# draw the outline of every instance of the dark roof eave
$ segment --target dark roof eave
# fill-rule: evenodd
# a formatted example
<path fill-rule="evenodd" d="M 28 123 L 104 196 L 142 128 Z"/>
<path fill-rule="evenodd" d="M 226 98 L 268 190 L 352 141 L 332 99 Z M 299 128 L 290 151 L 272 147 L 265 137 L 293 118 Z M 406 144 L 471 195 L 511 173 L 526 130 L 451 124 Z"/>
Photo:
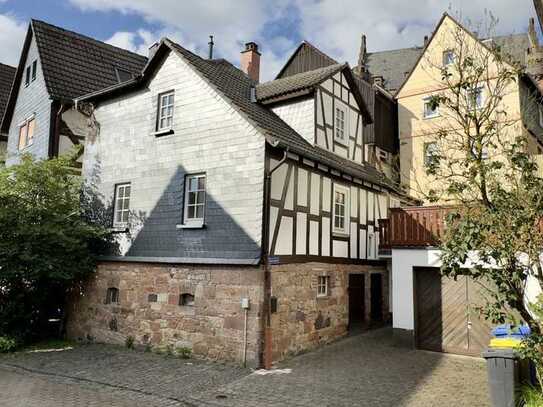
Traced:
<path fill-rule="evenodd" d="M 117 92 L 121 92 L 129 88 L 134 87 L 140 84 L 143 77 L 142 75 L 138 75 L 137 77 L 121 83 L 84 95 L 75 99 L 75 103 L 88 102 L 99 100 L 116 93 Z"/>

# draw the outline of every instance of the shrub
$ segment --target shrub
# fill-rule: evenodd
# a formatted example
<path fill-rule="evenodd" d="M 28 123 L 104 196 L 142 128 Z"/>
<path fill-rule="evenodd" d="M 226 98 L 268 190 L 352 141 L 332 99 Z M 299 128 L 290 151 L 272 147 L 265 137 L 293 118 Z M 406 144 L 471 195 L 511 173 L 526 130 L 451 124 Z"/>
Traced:
<path fill-rule="evenodd" d="M 125 341 L 125 346 L 129 349 L 134 349 L 134 341 L 135 341 L 133 336 L 128 336 Z"/>
<path fill-rule="evenodd" d="M 522 396 L 524 403 L 524 407 L 543 407 L 543 392 L 535 387 L 528 386 L 522 389 Z"/>
<path fill-rule="evenodd" d="M 187 359 L 191 358 L 192 351 L 190 348 L 184 347 L 180 347 L 176 348 L 176 355 L 183 359 Z"/>
<path fill-rule="evenodd" d="M 13 338 L 6 336 L 0 336 L 0 353 L 5 353 L 12 352 L 16 349 L 17 345 L 17 341 Z"/>

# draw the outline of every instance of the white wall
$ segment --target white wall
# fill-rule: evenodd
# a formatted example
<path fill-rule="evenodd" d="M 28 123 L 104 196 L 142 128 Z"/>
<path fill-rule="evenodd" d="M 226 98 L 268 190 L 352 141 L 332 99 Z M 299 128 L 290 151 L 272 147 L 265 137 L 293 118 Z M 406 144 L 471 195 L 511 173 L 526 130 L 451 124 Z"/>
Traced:
<path fill-rule="evenodd" d="M 392 274 L 391 272 L 392 297 L 393 327 L 403 329 L 410 330 L 414 329 L 414 285 L 413 267 L 440 267 L 441 263 L 440 259 L 441 251 L 434 249 L 392 249 Z M 535 278 L 529 278 L 527 284 L 526 301 L 533 302 L 542 291 Z M 478 260 L 473 252 L 471 258 L 464 266 L 470 267 Z"/>
<path fill-rule="evenodd" d="M 271 110 L 310 143 L 313 144 L 315 136 L 314 101 L 313 97 L 302 101 L 289 102 L 272 108 Z"/>

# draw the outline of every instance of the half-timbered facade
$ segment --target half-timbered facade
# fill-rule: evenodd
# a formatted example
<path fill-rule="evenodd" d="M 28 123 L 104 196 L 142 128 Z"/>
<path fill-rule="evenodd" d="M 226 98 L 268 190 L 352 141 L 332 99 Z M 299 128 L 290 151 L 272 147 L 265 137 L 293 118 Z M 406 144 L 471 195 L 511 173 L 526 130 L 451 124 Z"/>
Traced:
<path fill-rule="evenodd" d="M 156 48 L 152 58 L 136 79 L 78 98 L 76 107 L 89 117 L 89 132 L 82 172 L 106 209 L 112 212 L 112 226 L 118 236 L 119 250 L 104 258 L 95 281 L 87 287 L 85 296 L 75 301 L 69 329 L 71 336 L 119 342 L 132 335 L 136 342 L 156 346 L 179 343 L 206 357 L 239 360 L 244 356 L 253 364 L 277 360 L 345 335 L 352 325 L 386 321 L 389 317 L 389 281 L 387 260 L 378 255 L 379 220 L 387 217 L 389 207 L 397 205 L 403 196 L 395 183 L 366 161 L 364 134 L 374 117 L 360 90 L 360 83 L 347 64 L 333 64 L 260 84 L 246 73 L 258 78 L 258 72 L 243 72 L 224 60 L 206 60 L 165 38 Z M 258 66 L 258 46 L 251 42 L 243 53 L 242 66 Z M 119 315 L 111 304 L 102 301 L 110 288 L 118 290 L 119 306 L 132 311 Z M 248 304 L 248 335 L 243 334 L 243 304 Z M 175 315 L 176 324 L 165 323 L 169 315 Z M 156 313 L 139 313 L 134 310 L 150 308 Z"/>

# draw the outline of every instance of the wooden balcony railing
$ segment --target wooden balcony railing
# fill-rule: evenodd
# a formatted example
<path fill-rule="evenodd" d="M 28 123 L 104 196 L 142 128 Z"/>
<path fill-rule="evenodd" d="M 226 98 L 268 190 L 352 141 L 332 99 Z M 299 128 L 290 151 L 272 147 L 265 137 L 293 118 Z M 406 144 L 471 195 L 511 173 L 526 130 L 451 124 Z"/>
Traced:
<path fill-rule="evenodd" d="M 389 219 L 379 219 L 379 251 L 387 251 L 394 247 L 420 247 L 433 246 L 437 245 L 445 230 L 445 224 L 444 220 L 446 213 L 451 209 L 448 207 L 416 207 L 396 208 L 390 209 Z"/>

